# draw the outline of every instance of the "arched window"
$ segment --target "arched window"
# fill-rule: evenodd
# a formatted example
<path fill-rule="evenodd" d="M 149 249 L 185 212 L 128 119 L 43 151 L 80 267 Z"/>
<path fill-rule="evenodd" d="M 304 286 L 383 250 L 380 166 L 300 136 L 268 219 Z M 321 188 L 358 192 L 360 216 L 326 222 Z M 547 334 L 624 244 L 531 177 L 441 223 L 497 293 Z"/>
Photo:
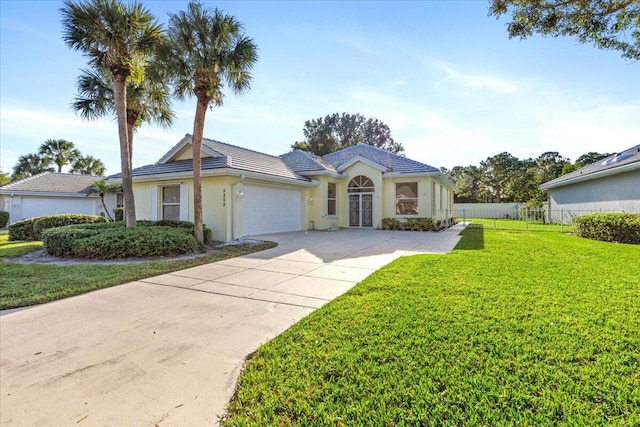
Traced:
<path fill-rule="evenodd" d="M 360 175 L 351 180 L 348 186 L 348 193 L 371 193 L 375 191 L 374 185 L 370 178 Z"/>

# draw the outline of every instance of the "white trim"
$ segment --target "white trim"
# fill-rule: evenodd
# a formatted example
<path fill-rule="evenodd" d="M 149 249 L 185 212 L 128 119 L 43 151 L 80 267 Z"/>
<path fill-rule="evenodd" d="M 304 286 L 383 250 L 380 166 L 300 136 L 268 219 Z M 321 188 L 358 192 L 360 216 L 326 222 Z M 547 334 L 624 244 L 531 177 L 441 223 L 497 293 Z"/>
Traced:
<path fill-rule="evenodd" d="M 66 197 L 89 198 L 94 198 L 99 199 L 99 194 L 92 194 L 72 192 L 73 193 L 51 192 L 45 192 L 25 191 L 15 190 L 11 191 L 7 190 L 0 190 L 0 195 L 13 195 L 17 197 L 24 196 L 31 196 L 54 197 Z"/>
<path fill-rule="evenodd" d="M 577 176 L 554 183 L 550 181 L 539 186 L 540 189 L 545 190 L 561 187 L 581 182 L 587 181 L 621 173 L 632 171 L 636 169 L 640 169 L 640 162 L 635 162 L 613 168 L 606 169 L 582 175 L 577 174 Z M 579 169 L 576 173 L 580 172 Z"/>
<path fill-rule="evenodd" d="M 158 165 L 166 163 L 172 161 L 175 156 L 184 148 L 188 145 L 192 145 L 192 138 L 188 133 L 182 139 L 154 164 Z M 215 158 L 223 157 L 221 154 L 202 144 L 201 151 Z"/>
<path fill-rule="evenodd" d="M 375 192 L 347 192 L 347 224 L 349 228 L 368 228 L 374 229 L 376 224 L 375 217 Z M 361 196 L 364 195 L 371 195 L 371 226 L 363 226 L 362 223 L 362 197 L 359 197 L 359 211 L 360 215 L 359 222 L 360 226 L 354 226 L 350 225 L 351 214 L 350 209 L 351 211 L 350 196 L 355 195 Z"/>
<path fill-rule="evenodd" d="M 278 177 L 261 173 L 244 171 L 243 170 L 227 168 L 219 168 L 221 169 L 205 170 L 202 171 L 202 177 L 225 176 L 242 177 L 270 182 L 302 186 L 303 187 L 316 187 L 320 185 L 318 180 L 303 181 L 293 178 Z M 169 180 L 188 179 L 193 178 L 192 170 L 183 172 L 167 173 L 160 174 L 146 175 L 133 178 L 134 182 L 139 183 L 144 182 Z M 121 183 L 121 178 L 112 178 L 109 182 L 117 183 Z"/>
<path fill-rule="evenodd" d="M 182 221 L 189 221 L 188 200 L 189 202 L 188 195 L 188 184 L 180 184 L 180 194 L 179 219 Z"/>
<path fill-rule="evenodd" d="M 153 221 L 157 221 L 158 217 L 158 212 L 159 208 L 158 203 L 158 187 L 157 185 L 155 186 L 151 186 L 150 189 L 150 215 L 149 219 Z"/>
<path fill-rule="evenodd" d="M 349 176 L 347 175 L 336 172 L 324 170 L 312 170 L 310 171 L 302 171 L 296 172 L 300 175 L 305 176 L 327 176 L 338 179 L 344 180 L 349 178 Z"/>
<path fill-rule="evenodd" d="M 361 162 L 367 165 L 383 172 L 383 173 L 388 171 L 388 168 L 385 167 L 361 156 L 356 156 L 340 166 L 337 169 L 338 172 L 342 172 L 349 167 L 358 162 Z"/>

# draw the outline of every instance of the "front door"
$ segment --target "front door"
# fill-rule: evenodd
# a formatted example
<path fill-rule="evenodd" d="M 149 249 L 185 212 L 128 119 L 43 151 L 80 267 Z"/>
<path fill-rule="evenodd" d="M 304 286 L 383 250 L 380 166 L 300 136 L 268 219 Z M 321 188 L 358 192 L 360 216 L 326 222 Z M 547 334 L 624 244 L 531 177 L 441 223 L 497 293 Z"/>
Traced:
<path fill-rule="evenodd" d="M 373 194 L 356 193 L 358 194 L 349 194 L 349 227 L 373 227 Z"/>

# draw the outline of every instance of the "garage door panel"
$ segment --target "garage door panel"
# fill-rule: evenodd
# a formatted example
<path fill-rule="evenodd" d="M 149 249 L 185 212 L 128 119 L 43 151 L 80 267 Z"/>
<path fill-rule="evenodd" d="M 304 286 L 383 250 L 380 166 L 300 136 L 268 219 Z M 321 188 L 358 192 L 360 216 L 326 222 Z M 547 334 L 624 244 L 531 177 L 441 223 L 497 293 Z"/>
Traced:
<path fill-rule="evenodd" d="M 55 214 L 81 214 L 96 215 L 95 201 L 92 199 L 81 198 L 76 199 L 66 198 L 62 199 L 58 198 L 33 198 L 23 197 L 21 201 L 22 219 Z"/>
<path fill-rule="evenodd" d="M 244 194 L 242 199 L 243 207 L 242 223 L 243 235 L 251 235 L 290 231 L 298 231 L 302 229 L 302 193 L 298 190 L 252 185 L 245 185 L 242 190 Z"/>

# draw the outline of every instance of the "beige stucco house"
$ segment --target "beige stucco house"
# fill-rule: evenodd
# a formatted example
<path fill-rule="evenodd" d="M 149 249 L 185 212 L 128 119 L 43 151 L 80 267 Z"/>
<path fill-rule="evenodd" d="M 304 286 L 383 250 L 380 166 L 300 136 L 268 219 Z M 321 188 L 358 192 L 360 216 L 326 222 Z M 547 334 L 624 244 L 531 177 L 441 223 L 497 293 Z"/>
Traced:
<path fill-rule="evenodd" d="M 202 167 L 203 215 L 205 224 L 212 229 L 214 240 L 226 241 L 245 236 L 277 232 L 307 230 L 320 230 L 342 227 L 381 228 L 382 218 L 430 217 L 436 219 L 447 219 L 451 214 L 455 184 L 437 168 L 363 144 L 355 146 L 321 157 L 298 150 L 277 157 L 204 138 Z M 191 146 L 191 136 L 187 135 L 155 164 L 134 169 L 132 173 L 137 219 L 177 219 L 193 221 L 193 192 Z M 118 182 L 120 175 L 113 175 L 108 182 Z"/>

